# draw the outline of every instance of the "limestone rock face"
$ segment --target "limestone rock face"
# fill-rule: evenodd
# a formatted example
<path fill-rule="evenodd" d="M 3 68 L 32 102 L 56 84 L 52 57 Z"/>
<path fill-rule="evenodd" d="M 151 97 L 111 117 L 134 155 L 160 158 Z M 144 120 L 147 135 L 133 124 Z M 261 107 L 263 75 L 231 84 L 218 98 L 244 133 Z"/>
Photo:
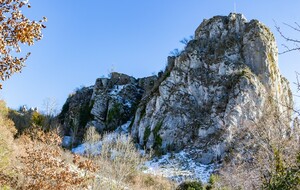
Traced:
<path fill-rule="evenodd" d="M 171 150 L 192 149 L 196 158 L 203 163 L 210 163 L 223 157 L 231 142 L 237 132 L 251 126 L 261 117 L 264 108 L 270 98 L 282 103 L 276 107 L 282 111 L 287 109 L 285 105 L 291 106 L 292 98 L 287 80 L 280 75 L 277 64 L 278 53 L 274 37 L 268 28 L 255 19 L 249 22 L 240 14 L 231 14 L 227 16 L 217 16 L 203 22 L 196 30 L 194 40 L 190 41 L 180 55 L 169 59 L 169 70 L 165 72 L 157 88 L 153 88 L 151 92 L 143 98 L 135 114 L 131 132 L 142 147 L 158 149 L 165 151 Z"/>
<path fill-rule="evenodd" d="M 119 126 L 125 123 L 133 117 L 137 106 L 139 103 L 146 89 L 153 88 L 151 87 L 157 79 L 155 76 L 137 79 L 124 74 L 113 72 L 109 78 L 98 78 L 93 86 L 83 88 L 70 95 L 65 104 L 59 117 L 64 126 L 65 135 L 73 135 L 75 128 L 77 131 L 76 137 L 78 142 L 82 142 L 84 133 L 88 127 L 95 126 L 98 132 L 111 131 L 115 130 Z"/>
<path fill-rule="evenodd" d="M 217 161 L 223 158 L 234 140 L 243 129 L 253 126 L 262 116 L 266 107 L 271 102 L 275 102 L 273 108 L 285 114 L 288 119 L 291 113 L 287 108 L 292 106 L 292 97 L 288 82 L 285 78 L 281 76 L 278 67 L 278 54 L 274 36 L 266 26 L 256 20 L 247 21 L 242 14 L 231 14 L 227 16 L 216 16 L 202 22 L 195 32 L 194 39 L 188 42 L 185 48 L 178 56 L 168 57 L 168 64 L 165 71 L 159 75 L 137 79 L 124 74 L 112 73 L 110 78 L 98 78 L 94 86 L 79 90 L 68 98 L 59 117 L 65 127 L 65 135 L 71 136 L 76 127 L 83 133 L 87 127 L 94 126 L 98 132 L 111 131 L 131 120 L 129 131 L 139 145 L 148 149 L 153 149 L 165 152 L 172 150 L 184 150 L 198 161 L 205 164 Z M 83 134 L 77 138 L 82 141 Z"/>

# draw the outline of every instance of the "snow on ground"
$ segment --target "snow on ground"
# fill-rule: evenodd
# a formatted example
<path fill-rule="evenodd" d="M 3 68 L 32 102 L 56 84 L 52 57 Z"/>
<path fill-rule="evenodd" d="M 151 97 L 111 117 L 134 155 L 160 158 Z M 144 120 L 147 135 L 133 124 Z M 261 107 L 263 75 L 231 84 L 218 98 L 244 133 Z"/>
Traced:
<path fill-rule="evenodd" d="M 115 95 L 119 94 L 126 85 L 114 85 L 113 88 L 109 94 L 111 95 Z"/>
<path fill-rule="evenodd" d="M 99 155 L 101 152 L 102 144 L 105 143 L 109 143 L 115 140 L 117 139 L 115 138 L 125 138 L 121 140 L 123 141 L 126 142 L 128 137 L 125 135 L 119 136 L 119 134 L 128 134 L 128 129 L 131 122 L 131 120 L 128 121 L 128 122 L 118 127 L 115 132 L 110 133 L 106 135 L 105 136 L 103 140 L 93 143 L 88 143 L 88 142 L 81 144 L 74 148 L 72 150 L 73 153 L 83 155 L 87 154 L 92 155 Z"/>
<path fill-rule="evenodd" d="M 160 157 L 156 157 L 151 160 L 147 161 L 141 168 L 146 168 L 142 171 L 145 173 L 162 176 L 170 179 L 178 183 L 180 183 L 186 180 L 200 180 L 203 182 L 207 182 L 210 176 L 213 172 L 215 170 L 216 166 L 212 164 L 210 165 L 204 165 L 199 163 L 195 161 L 189 157 L 188 151 L 182 151 L 178 153 L 169 153 Z M 131 121 L 129 121 L 117 128 L 115 132 L 107 134 L 103 140 L 92 144 L 88 143 L 82 144 L 72 149 L 73 153 L 82 155 L 87 154 L 97 155 L 101 153 L 102 144 L 114 141 L 118 137 L 124 138 L 124 142 L 129 137 L 125 134 L 128 134 L 128 129 Z M 145 155 L 144 150 L 140 149 L 141 155 Z M 125 135 L 118 136 L 123 133 Z"/>
<path fill-rule="evenodd" d="M 151 160 L 146 162 L 144 166 L 148 169 L 143 170 L 145 174 L 146 173 L 162 176 L 170 179 L 178 183 L 187 180 L 200 180 L 203 182 L 207 182 L 215 167 L 214 165 L 204 165 L 196 162 L 189 157 L 187 152 L 182 151 L 178 153 L 169 153 L 158 158 L 155 158 Z"/>
<path fill-rule="evenodd" d="M 78 146 L 72 149 L 72 152 L 76 154 L 85 155 L 85 154 L 92 155 L 99 155 L 101 153 L 102 141 L 99 141 L 95 143 L 85 143 L 81 144 Z"/>

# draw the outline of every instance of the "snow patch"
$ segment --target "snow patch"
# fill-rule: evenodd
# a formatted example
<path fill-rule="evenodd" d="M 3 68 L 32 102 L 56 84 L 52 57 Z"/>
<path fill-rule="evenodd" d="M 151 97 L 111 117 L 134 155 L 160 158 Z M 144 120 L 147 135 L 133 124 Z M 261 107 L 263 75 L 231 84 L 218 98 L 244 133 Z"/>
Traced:
<path fill-rule="evenodd" d="M 108 94 L 113 95 L 117 95 L 118 94 L 123 90 L 126 85 L 114 85 L 110 93 Z"/>
<path fill-rule="evenodd" d="M 91 143 L 85 143 L 81 144 L 78 146 L 72 149 L 72 152 L 75 154 L 84 155 L 88 154 L 89 155 L 99 155 L 101 152 L 102 145 L 102 141 L 97 141 L 99 142 Z"/>
<path fill-rule="evenodd" d="M 182 151 L 178 153 L 169 153 L 158 158 L 155 158 L 151 160 L 146 162 L 144 166 L 147 168 L 144 172 L 145 173 L 162 176 L 170 179 L 178 183 L 180 183 L 186 180 L 200 180 L 203 182 L 207 182 L 210 176 L 213 172 L 216 166 L 212 164 L 210 165 L 206 165 L 195 162 L 193 159 L 189 158 L 188 153 Z"/>
<path fill-rule="evenodd" d="M 121 140 L 122 142 L 126 142 L 128 140 L 128 136 L 127 135 L 129 131 L 129 128 L 131 121 L 130 119 L 128 122 L 118 127 L 115 132 L 110 133 L 106 135 L 105 136 L 103 140 L 93 143 L 86 142 L 82 144 L 81 144 L 74 148 L 72 150 L 73 153 L 81 155 L 98 155 L 101 153 L 102 145 L 103 144 L 114 142 L 117 138 L 122 138 Z M 125 134 L 123 135 L 119 136 L 121 135 L 119 134 Z"/>
<path fill-rule="evenodd" d="M 124 124 L 118 127 L 115 131 L 117 133 L 124 134 L 128 134 L 129 132 L 129 127 L 132 121 L 130 120 L 128 121 Z"/>
<path fill-rule="evenodd" d="M 203 182 L 207 182 L 210 176 L 213 172 L 217 166 L 213 164 L 207 165 L 201 164 L 192 159 L 187 151 L 182 151 L 178 153 L 169 153 L 160 157 L 157 157 L 144 163 L 140 168 L 147 168 L 142 172 L 165 177 L 178 183 L 180 183 L 186 180 L 200 180 Z M 95 143 L 86 143 L 82 144 L 77 147 L 72 149 L 72 152 L 76 154 L 84 155 L 86 154 L 97 155 L 101 153 L 102 144 L 114 142 L 118 138 L 125 138 L 121 140 L 123 140 L 125 143 L 128 139 L 129 128 L 131 121 L 130 119 L 128 122 L 118 127 L 115 132 L 110 133 L 106 135 L 103 140 Z M 112 152 L 111 159 L 114 159 L 114 157 L 119 156 L 119 152 L 115 150 L 111 150 Z M 138 150 L 142 156 L 146 155 L 145 151 L 139 148 Z M 123 133 L 124 135 L 119 136 Z"/>

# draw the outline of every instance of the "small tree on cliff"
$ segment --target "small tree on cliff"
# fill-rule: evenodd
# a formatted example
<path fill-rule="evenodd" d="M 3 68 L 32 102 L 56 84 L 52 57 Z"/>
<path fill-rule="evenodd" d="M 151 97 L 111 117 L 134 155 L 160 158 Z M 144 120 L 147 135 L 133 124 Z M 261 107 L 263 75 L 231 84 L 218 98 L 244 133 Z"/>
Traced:
<path fill-rule="evenodd" d="M 0 0 L 0 80 L 4 81 L 16 72 L 20 72 L 24 65 L 26 60 L 31 53 L 21 56 L 16 55 L 21 52 L 20 44 L 26 44 L 30 46 L 34 44 L 34 42 L 40 40 L 42 37 L 42 28 L 46 28 L 43 24 L 46 20 L 45 16 L 41 21 L 32 21 L 22 14 L 21 10 L 24 6 L 31 7 L 28 1 L 20 0 Z M 0 88 L 2 87 L 0 83 Z"/>

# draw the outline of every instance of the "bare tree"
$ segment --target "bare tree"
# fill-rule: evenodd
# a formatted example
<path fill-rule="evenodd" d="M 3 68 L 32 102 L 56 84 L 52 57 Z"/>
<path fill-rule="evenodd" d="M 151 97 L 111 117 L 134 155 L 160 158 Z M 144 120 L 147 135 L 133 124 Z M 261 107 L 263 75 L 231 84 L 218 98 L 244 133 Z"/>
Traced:
<path fill-rule="evenodd" d="M 226 186 L 232 189 L 261 189 L 265 184 L 269 184 L 273 177 L 277 175 L 276 165 L 279 157 L 283 160 L 282 164 L 288 168 L 297 162 L 295 160 L 300 149 L 299 138 L 299 130 L 292 130 L 290 123 L 291 123 L 291 119 L 288 115 L 290 114 L 280 112 L 277 108 L 278 104 L 270 97 L 263 110 L 263 116 L 257 121 L 253 121 L 253 125 L 246 128 L 239 133 L 235 138 L 228 161 L 220 171 L 221 176 L 221 186 Z"/>
<path fill-rule="evenodd" d="M 275 21 L 275 27 L 278 32 L 283 39 L 288 43 L 286 44 L 282 44 L 283 47 L 285 47 L 285 51 L 278 53 L 280 54 L 289 53 L 287 52 L 296 51 L 300 51 L 300 40 L 297 39 L 289 36 L 285 34 L 282 30 L 280 26 L 279 27 Z M 285 23 L 282 24 L 287 27 L 289 27 L 287 28 L 294 30 L 292 31 L 300 32 L 300 25 L 296 22 L 292 25 Z"/>
<path fill-rule="evenodd" d="M 44 114 L 48 117 L 52 117 L 56 115 L 57 113 L 57 107 L 58 105 L 56 99 L 52 98 L 48 98 L 50 97 L 46 98 L 43 102 L 43 108 Z"/>
<path fill-rule="evenodd" d="M 299 40 L 295 37 L 291 37 L 290 35 L 286 35 L 286 34 L 279 25 L 275 22 L 275 27 L 277 31 L 280 35 L 286 42 L 286 44 L 282 44 L 282 46 L 286 49 L 278 54 L 283 54 L 295 51 L 299 51 L 300 53 L 300 40 Z M 300 34 L 300 25 L 296 22 L 292 23 L 294 24 L 283 23 L 283 25 L 287 27 L 287 29 L 291 30 L 297 33 L 299 32 Z M 294 83 L 296 86 L 297 90 L 297 94 L 293 94 L 295 98 L 296 97 L 300 97 L 299 93 L 300 89 L 300 76 L 299 72 L 296 71 L 296 82 Z M 300 116 L 300 110 L 298 110 L 294 108 L 294 112 L 299 116 Z"/>

